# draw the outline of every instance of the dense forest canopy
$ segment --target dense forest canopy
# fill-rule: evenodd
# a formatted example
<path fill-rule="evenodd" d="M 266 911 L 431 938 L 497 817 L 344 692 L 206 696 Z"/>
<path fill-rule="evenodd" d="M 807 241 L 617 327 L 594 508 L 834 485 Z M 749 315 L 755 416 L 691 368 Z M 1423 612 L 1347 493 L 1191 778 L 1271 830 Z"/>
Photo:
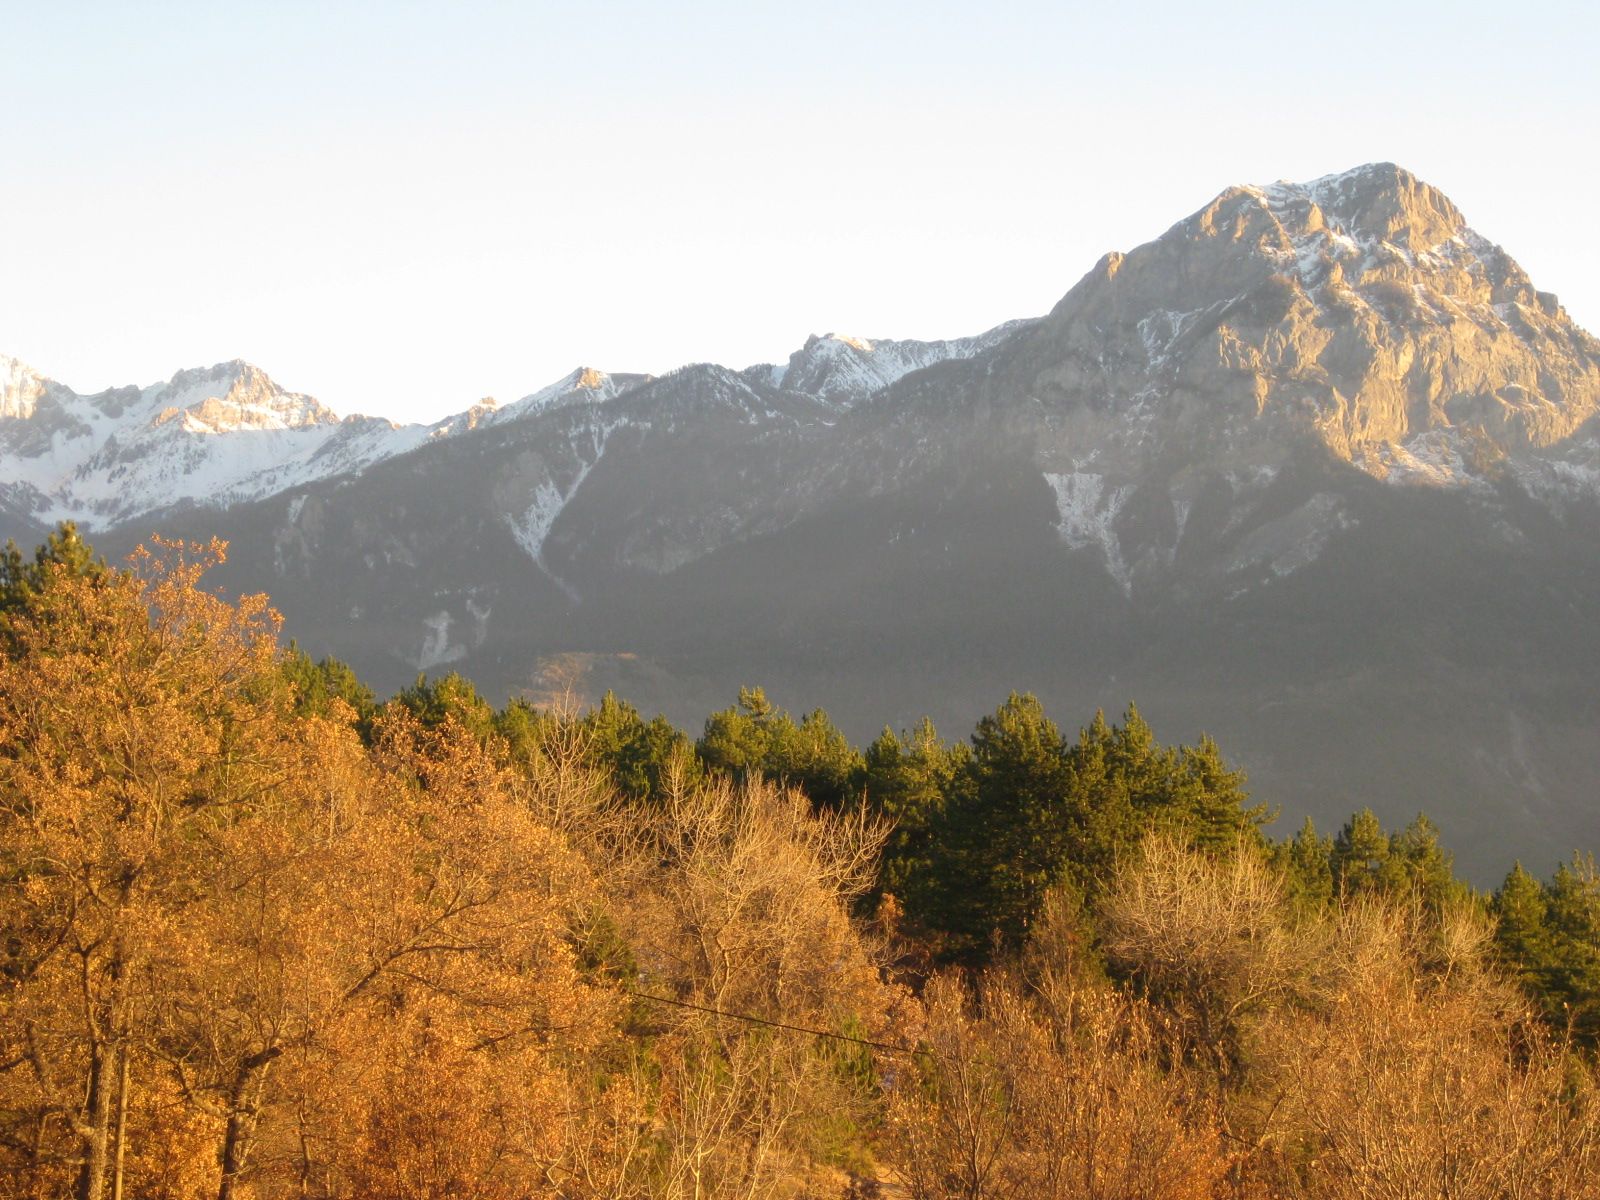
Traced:
<path fill-rule="evenodd" d="M 1492 896 L 1462 884 L 1427 817 L 1390 831 L 1366 810 L 1329 835 L 1307 825 L 1281 841 L 1218 745 L 1164 746 L 1136 709 L 1064 732 L 1030 695 L 1010 695 L 963 740 L 949 741 L 927 721 L 856 748 L 820 710 L 795 719 L 750 687 L 693 737 L 611 695 L 586 712 L 487 703 L 463 677 L 423 678 L 383 703 L 344 665 L 285 648 L 266 597 L 219 598 L 203 580 L 224 547 L 161 543 L 110 569 L 66 526 L 30 557 L 9 547 L 0 568 L 0 1197 L 967 1197 L 1579 1197 L 1600 1195 L 1600 872 L 1580 853 L 1542 880 L 1517 864 Z"/>

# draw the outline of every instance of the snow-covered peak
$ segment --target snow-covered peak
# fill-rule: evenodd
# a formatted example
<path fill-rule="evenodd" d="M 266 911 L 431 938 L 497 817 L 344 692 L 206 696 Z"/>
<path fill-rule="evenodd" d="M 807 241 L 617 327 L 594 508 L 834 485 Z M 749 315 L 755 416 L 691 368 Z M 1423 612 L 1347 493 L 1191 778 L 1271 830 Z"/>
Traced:
<path fill-rule="evenodd" d="M 504 411 L 494 397 L 483 397 L 480 401 L 464 411 L 444 418 L 428 427 L 429 439 L 436 439 L 453 436 L 475 429 L 484 424 L 490 423 Z"/>
<path fill-rule="evenodd" d="M 766 379 L 712 363 L 689 363 L 628 392 L 609 409 L 621 419 L 645 424 L 659 431 L 679 428 L 682 422 L 731 417 L 742 424 L 775 427 L 824 424 L 835 418 L 837 409 L 812 395 L 795 394 L 791 389 L 779 389 Z"/>
<path fill-rule="evenodd" d="M 169 380 L 144 387 L 118 387 L 87 396 L 48 380 L 11 359 L 0 359 L 0 497 L 45 523 L 69 518 L 93 530 L 182 504 L 226 504 L 258 498 L 289 487 L 361 467 L 419 444 L 427 430 L 360 418 L 344 421 L 313 397 L 285 390 L 258 368 L 239 360 L 180 371 Z"/>
<path fill-rule="evenodd" d="M 154 410 L 150 428 L 178 419 L 187 433 L 218 434 L 246 430 L 285 430 L 340 423 L 337 414 L 310 396 L 286 391 L 258 368 L 239 359 L 205 368 L 180 371 L 169 381 L 144 390 L 141 399 L 146 411 Z"/>
<path fill-rule="evenodd" d="M 974 337 L 935 341 L 868 339 L 835 333 L 809 336 L 802 347 L 791 355 L 788 365 L 772 369 L 771 382 L 788 390 L 807 393 L 836 405 L 848 407 L 914 371 L 946 361 L 974 357 L 1007 338 L 1029 322 L 1014 320 Z"/>
<path fill-rule="evenodd" d="M 630 374 L 614 375 L 586 366 L 580 366 L 558 380 L 502 408 L 493 416 L 492 423 L 518 420 L 533 414 L 569 403 L 598 402 L 610 399 L 638 383 L 648 380 L 648 376 Z"/>
<path fill-rule="evenodd" d="M 835 347 L 852 349 L 861 353 L 870 354 L 875 350 L 874 341 L 845 334 L 830 332 L 823 335 L 809 335 L 804 349 L 813 349 L 821 347 L 821 352 L 830 352 Z"/>

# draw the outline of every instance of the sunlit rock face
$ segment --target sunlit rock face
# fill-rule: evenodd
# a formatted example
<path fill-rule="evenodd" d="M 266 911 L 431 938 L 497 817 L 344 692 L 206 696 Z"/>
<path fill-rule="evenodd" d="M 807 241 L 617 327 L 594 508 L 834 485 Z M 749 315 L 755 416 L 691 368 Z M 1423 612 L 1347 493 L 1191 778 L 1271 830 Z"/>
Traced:
<path fill-rule="evenodd" d="M 1019 337 L 988 389 L 997 397 L 1029 397 L 1040 409 L 1039 465 L 1059 495 L 1063 537 L 1071 544 L 1104 544 L 1109 568 L 1126 586 L 1171 560 L 1197 499 L 1221 486 L 1241 501 L 1275 478 L 1294 454 L 1311 447 L 1386 482 L 1487 492 L 1512 477 L 1529 491 L 1555 497 L 1592 492 L 1596 449 L 1590 423 L 1600 405 L 1600 342 L 1574 325 L 1552 295 L 1538 291 L 1508 254 L 1472 230 L 1448 198 L 1393 164 L 1376 164 L 1305 183 L 1232 187 L 1150 244 L 1104 257 L 1035 329 Z M 1123 529 L 1136 547 L 1112 545 L 1124 507 L 1157 490 L 1174 515 L 1159 529 Z M 1321 500 L 1313 541 L 1351 519 L 1344 506 Z"/>
<path fill-rule="evenodd" d="M 1551 294 L 1538 292 L 1509 255 L 1470 229 L 1449 199 L 1399 168 L 1383 163 L 1307 183 L 1233 188 L 1153 242 L 1124 255 L 1109 255 L 1061 301 L 1018 356 L 1012 381 L 1050 403 L 1091 405 L 1117 421 L 1119 443 L 1160 453 L 1168 436 L 1189 431 L 1223 451 L 1257 458 L 1249 443 L 1311 433 L 1332 452 L 1381 478 L 1401 472 L 1414 456 L 1436 469 L 1416 481 L 1465 485 L 1492 474 L 1498 459 L 1551 448 L 1572 435 L 1600 407 L 1600 342 L 1574 326 Z M 1462 460 L 1455 474 L 1439 472 L 1446 446 Z"/>

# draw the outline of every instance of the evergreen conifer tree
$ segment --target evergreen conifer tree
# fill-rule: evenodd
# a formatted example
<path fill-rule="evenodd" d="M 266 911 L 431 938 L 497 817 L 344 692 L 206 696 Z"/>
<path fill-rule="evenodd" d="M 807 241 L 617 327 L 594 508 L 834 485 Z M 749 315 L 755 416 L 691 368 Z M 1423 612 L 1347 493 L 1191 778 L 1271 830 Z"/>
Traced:
<path fill-rule="evenodd" d="M 1296 906 L 1307 913 L 1322 912 L 1331 902 L 1334 895 L 1334 877 L 1331 863 L 1334 847 L 1333 838 L 1318 833 L 1309 815 L 1294 837 L 1279 846 L 1275 855 L 1284 873 L 1289 894 Z"/>
<path fill-rule="evenodd" d="M 1391 891 L 1395 875 L 1390 859 L 1390 839 L 1379 820 L 1370 808 L 1363 808 L 1350 818 L 1335 837 L 1331 862 L 1335 893 L 1344 896 Z"/>

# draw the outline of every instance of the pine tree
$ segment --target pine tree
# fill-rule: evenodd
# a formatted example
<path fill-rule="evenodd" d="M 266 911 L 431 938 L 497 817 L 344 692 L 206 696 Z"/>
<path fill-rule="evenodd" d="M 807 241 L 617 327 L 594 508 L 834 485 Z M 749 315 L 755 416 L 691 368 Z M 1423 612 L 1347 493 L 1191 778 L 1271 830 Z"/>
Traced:
<path fill-rule="evenodd" d="M 419 674 L 414 684 L 398 693 L 390 703 L 405 709 L 428 729 L 439 728 L 448 718 L 453 720 L 482 741 L 495 729 L 495 713 L 491 705 L 480 696 L 472 682 L 456 672 L 451 672 L 431 682 L 424 674 Z"/>
<path fill-rule="evenodd" d="M 773 734 L 762 770 L 769 779 L 798 785 L 814 803 L 822 807 L 836 809 L 860 798 L 865 773 L 863 757 L 820 707 L 806 715 L 797 727 L 783 713 L 773 723 Z"/>
<path fill-rule="evenodd" d="M 1575 1032 L 1586 1039 L 1600 1039 L 1600 874 L 1593 855 L 1574 854 L 1570 863 L 1561 863 L 1545 890 L 1551 950 L 1548 969 L 1549 989 L 1552 997 L 1564 1005 Z"/>
<path fill-rule="evenodd" d="M 315 662 L 292 640 L 282 662 L 282 673 L 297 691 L 296 715 L 327 716 L 334 701 L 342 701 L 353 710 L 364 737 L 378 705 L 372 689 L 362 682 L 349 665 L 334 657 L 325 657 Z"/>
<path fill-rule="evenodd" d="M 1379 820 L 1370 808 L 1363 808 L 1352 816 L 1335 837 L 1331 862 L 1335 892 L 1342 896 L 1353 896 L 1365 893 L 1392 892 L 1396 875 L 1390 859 L 1390 839 Z"/>
<path fill-rule="evenodd" d="M 1196 845 L 1205 849 L 1224 850 L 1242 841 L 1257 845 L 1262 843 L 1260 827 L 1276 815 L 1264 805 L 1249 806 L 1249 794 L 1245 789 L 1245 772 L 1228 765 L 1215 741 L 1208 735 L 1203 735 L 1197 745 L 1183 747 L 1180 752 L 1179 767 L 1186 810 L 1185 819 Z"/>
<path fill-rule="evenodd" d="M 1334 877 L 1331 862 L 1334 850 L 1333 838 L 1317 833 L 1313 820 L 1309 816 L 1294 837 L 1277 848 L 1275 856 L 1285 877 L 1289 894 L 1296 906 L 1304 912 L 1318 914 L 1330 904 L 1334 895 Z"/>
<path fill-rule="evenodd" d="M 32 561 L 27 560 L 13 541 L 8 541 L 0 556 L 0 647 L 13 640 L 6 631 L 12 621 L 35 606 L 38 599 L 45 591 L 63 580 L 78 579 L 101 581 L 107 579 L 107 568 L 104 562 L 80 536 L 74 523 L 69 521 L 60 524 L 35 551 Z"/>
<path fill-rule="evenodd" d="M 964 744 L 946 745 L 926 716 L 913 730 L 897 735 L 887 727 L 864 755 L 865 789 L 870 805 L 895 824 L 883 854 L 878 889 L 896 896 L 909 914 L 925 913 L 937 880 L 933 877 L 936 827 L 971 757 Z"/>
<path fill-rule="evenodd" d="M 972 752 L 964 786 L 954 787 L 937 830 L 934 872 L 939 888 L 931 903 L 930 923 L 952 934 L 957 952 L 982 952 L 993 933 L 1009 946 L 1020 945 L 1047 889 L 1063 879 L 1069 868 L 1071 778 L 1060 733 L 1035 696 L 1013 693 L 995 713 L 980 720 L 972 738 Z"/>
<path fill-rule="evenodd" d="M 1455 877 L 1452 857 L 1440 844 L 1438 827 L 1424 814 L 1419 814 L 1407 827 L 1390 840 L 1390 862 L 1396 885 L 1420 899 L 1431 912 L 1439 913 L 1451 902 L 1465 898 L 1470 890 Z"/>
<path fill-rule="evenodd" d="M 1098 710 L 1089 726 L 1080 730 L 1077 743 L 1068 753 L 1071 801 L 1068 808 L 1072 871 L 1081 890 L 1090 895 L 1107 875 L 1121 852 L 1136 844 L 1153 808 L 1148 758 L 1153 742 L 1136 710 L 1129 706 L 1131 729 L 1113 727 Z"/>
<path fill-rule="evenodd" d="M 1549 907 L 1544 888 L 1518 861 L 1493 897 L 1491 909 L 1496 920 L 1495 939 L 1501 960 L 1518 978 L 1528 993 L 1533 996 L 1548 1017 L 1558 1017 L 1559 1001 L 1553 997 L 1551 972 L 1552 942 L 1549 924 Z"/>
<path fill-rule="evenodd" d="M 634 705 L 619 699 L 608 689 L 598 706 L 585 714 L 581 722 L 590 739 L 589 752 L 595 764 L 609 772 L 618 790 L 633 800 L 648 801 L 661 795 L 669 766 L 675 759 L 694 761 L 687 752 L 693 749 L 689 739 L 659 714 L 647 723 Z"/>
<path fill-rule="evenodd" d="M 736 775 L 762 772 L 769 758 L 774 737 L 774 725 L 788 721 L 787 715 L 775 710 L 760 687 L 741 687 L 736 705 L 708 716 L 696 750 L 707 768 Z"/>
<path fill-rule="evenodd" d="M 821 708 L 811 712 L 797 725 L 788 713 L 772 705 L 761 688 L 741 688 L 736 706 L 709 716 L 696 750 L 707 768 L 736 775 L 757 774 L 769 780 L 796 785 L 820 807 L 837 808 L 859 797 L 864 779 L 863 759 Z"/>

